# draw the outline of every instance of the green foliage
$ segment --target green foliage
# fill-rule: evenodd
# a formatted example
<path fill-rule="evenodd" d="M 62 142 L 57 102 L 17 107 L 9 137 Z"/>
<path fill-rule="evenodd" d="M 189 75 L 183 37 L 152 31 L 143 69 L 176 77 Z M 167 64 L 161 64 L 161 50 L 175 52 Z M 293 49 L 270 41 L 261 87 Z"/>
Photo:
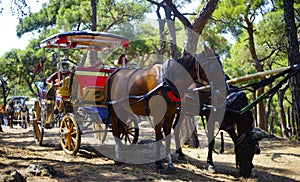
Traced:
<path fill-rule="evenodd" d="M 221 56 L 225 71 L 232 79 L 256 72 L 249 48 L 249 39 L 246 27 L 250 25 L 254 28 L 254 44 L 258 58 L 266 71 L 267 70 L 287 66 L 286 42 L 283 15 L 282 1 L 276 0 L 271 2 L 266 0 L 220 0 L 217 8 L 214 12 L 212 18 L 207 24 L 200 38 L 207 46 L 214 45 L 217 53 Z M 64 31 L 77 30 L 86 30 L 91 28 L 91 17 L 92 13 L 90 0 L 51 0 L 47 3 L 43 4 L 43 8 L 39 12 L 31 14 L 21 19 L 17 29 L 17 34 L 20 38 L 23 34 L 31 32 L 38 33 L 39 37 L 35 40 L 31 40 L 25 50 L 20 50 L 14 49 L 4 54 L 0 59 L 0 65 L 2 68 L 0 76 L 8 78 L 8 84 L 11 89 L 16 88 L 18 94 L 29 94 L 28 88 L 33 78 L 32 71 L 43 57 L 43 50 L 38 48 L 41 40 L 53 34 Z M 142 64 L 149 55 L 155 52 L 155 45 L 159 47 L 159 40 L 158 29 L 148 22 L 143 22 L 146 13 L 151 11 L 154 6 L 143 0 L 132 1 L 134 0 L 97 0 L 97 30 L 112 32 L 128 37 L 130 41 L 130 46 L 125 50 L 129 60 L 134 58 L 139 60 L 133 60 Z M 45 76 L 48 76 L 56 69 L 56 64 L 52 65 L 52 55 L 55 50 L 48 50 L 46 52 L 46 69 Z M 60 54 L 78 63 L 81 58 L 82 51 L 65 50 Z M 272 101 L 272 113 L 274 120 L 275 132 L 280 132 L 278 114 L 276 115 L 278 98 L 274 97 Z M 178 45 L 183 42 L 184 32 L 184 27 L 176 21 L 176 30 Z M 299 15 L 300 3 L 296 0 L 294 4 L 296 16 L 295 22 L 299 29 Z M 290 106 L 291 96 L 290 89 L 286 92 L 284 104 L 285 109 Z M 177 5 L 183 6 L 191 1 L 177 0 L 173 2 Z M 38 73 L 33 81 L 41 80 L 45 75 Z M 111 54 L 111 60 L 117 59 L 117 54 Z M 248 93 L 249 98 L 252 99 L 252 93 Z M 118 50 L 118 54 L 124 50 Z M 255 82 L 258 80 L 253 80 L 249 82 Z M 232 35 L 233 39 L 227 36 Z"/>
<path fill-rule="evenodd" d="M 91 5 L 89 0 L 52 0 L 47 3 L 44 3 L 42 8 L 39 12 L 33 13 L 21 19 L 17 27 L 17 36 L 20 37 L 25 33 L 34 32 L 39 34 L 39 38 L 31 40 L 25 50 L 20 50 L 14 49 L 4 54 L 0 59 L 0 66 L 2 66 L 1 76 L 8 78 L 8 85 L 11 89 L 16 88 L 18 94 L 30 94 L 29 88 L 32 82 L 40 80 L 44 77 L 48 76 L 57 70 L 55 62 L 52 62 L 52 56 L 56 50 L 48 49 L 43 53 L 43 49 L 39 49 L 39 42 L 49 36 L 62 31 L 79 30 L 83 30 L 90 29 L 91 23 L 91 13 L 92 15 Z M 120 31 L 123 25 L 129 22 L 139 20 L 144 18 L 145 13 L 151 10 L 149 2 L 143 1 L 134 1 L 130 0 L 122 1 L 115 0 L 115 1 L 98 0 L 97 9 L 98 31 Z M 82 51 L 74 50 L 63 50 L 61 53 L 61 57 L 67 57 L 75 62 L 81 60 Z M 139 49 L 137 52 L 141 54 L 153 51 L 150 47 L 151 43 L 147 41 L 137 41 L 133 47 Z M 34 76 L 32 72 L 36 65 L 40 62 L 44 55 L 46 56 L 45 70 L 45 74 L 39 73 Z M 147 29 L 146 27 L 140 34 Z M 125 30 L 123 33 L 126 34 Z"/>
<path fill-rule="evenodd" d="M 244 26 L 247 26 L 245 21 L 247 17 L 251 23 L 252 22 L 257 18 L 258 18 L 259 13 L 264 7 L 267 3 L 267 1 L 265 0 L 253 0 L 249 2 L 248 0 L 221 0 L 219 4 L 218 3 L 218 8 L 214 11 L 213 16 L 214 19 L 218 22 L 220 22 L 219 26 L 218 24 L 218 29 L 220 33 L 229 33 L 229 32 L 236 37 L 239 37 L 242 31 Z"/>

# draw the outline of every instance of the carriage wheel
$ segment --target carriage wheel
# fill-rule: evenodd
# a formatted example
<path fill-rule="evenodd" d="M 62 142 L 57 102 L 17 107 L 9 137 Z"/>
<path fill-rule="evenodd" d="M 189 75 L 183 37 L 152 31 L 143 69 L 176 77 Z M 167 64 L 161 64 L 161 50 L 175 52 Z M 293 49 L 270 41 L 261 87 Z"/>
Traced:
<path fill-rule="evenodd" d="M 136 144 L 138 140 L 139 135 L 138 118 L 134 117 L 133 117 L 129 119 L 126 124 L 119 120 L 120 125 L 122 129 L 120 136 L 121 141 L 122 141 L 126 144 Z"/>
<path fill-rule="evenodd" d="M 97 120 L 93 123 L 93 126 L 94 136 L 97 140 L 101 141 L 102 145 L 105 141 L 107 136 L 107 134 L 109 130 L 108 131 L 108 126 L 101 121 Z"/>
<path fill-rule="evenodd" d="M 76 121 L 75 120 L 74 115 L 70 113 L 68 113 L 62 118 L 59 132 L 60 134 L 60 142 L 64 152 L 70 155 L 76 155 L 79 149 L 81 140 L 81 135 L 79 127 Z"/>
<path fill-rule="evenodd" d="M 38 121 L 34 120 L 33 122 L 33 126 L 35 138 L 35 141 L 40 147 L 42 144 L 44 132 L 44 129 L 41 124 L 41 121 Z"/>

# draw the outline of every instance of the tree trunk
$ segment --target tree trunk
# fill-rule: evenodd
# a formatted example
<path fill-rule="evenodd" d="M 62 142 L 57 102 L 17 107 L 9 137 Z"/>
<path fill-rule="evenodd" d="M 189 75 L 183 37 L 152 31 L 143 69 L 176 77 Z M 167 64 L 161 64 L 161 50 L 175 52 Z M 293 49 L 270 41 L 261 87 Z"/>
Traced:
<path fill-rule="evenodd" d="M 167 23 L 170 35 L 170 52 L 171 58 L 175 59 L 175 61 L 178 57 L 177 45 L 176 38 L 176 34 L 175 25 L 174 21 L 170 20 L 167 20 Z"/>
<path fill-rule="evenodd" d="M 169 7 L 164 5 L 164 9 L 166 18 L 166 22 L 169 30 L 170 48 L 170 54 L 171 58 L 175 59 L 176 60 L 178 56 L 177 46 L 176 35 L 175 22 L 174 20 L 175 18 L 172 19 L 171 11 Z"/>
<path fill-rule="evenodd" d="M 92 31 L 96 31 L 97 27 L 97 3 L 96 1 L 98 0 L 90 0 L 92 12 L 91 23 L 91 29 Z"/>
<path fill-rule="evenodd" d="M 284 12 L 285 27 L 287 40 L 287 45 L 288 57 L 289 65 L 300 64 L 299 43 L 298 44 L 297 34 L 297 30 L 295 22 L 294 10 L 293 3 L 294 5 L 294 0 L 283 0 Z M 292 96 L 292 118 L 293 122 L 296 121 L 297 125 L 297 132 L 299 142 L 300 140 L 300 100 L 299 102 L 300 94 L 300 74 L 299 72 L 293 76 L 290 80 L 290 85 Z"/>
<path fill-rule="evenodd" d="M 2 93 L 4 105 L 5 108 L 6 106 L 6 102 L 7 98 L 6 91 L 6 81 L 1 78 L 0 79 L 1 87 L 2 89 Z"/>
<path fill-rule="evenodd" d="M 92 12 L 91 21 L 91 31 L 96 31 L 97 27 L 97 4 L 96 0 L 92 0 L 90 1 L 91 5 Z M 93 65 L 97 63 L 97 53 L 98 52 L 90 50 L 92 51 L 89 52 L 89 57 L 90 65 Z"/>
<path fill-rule="evenodd" d="M 208 0 L 203 2 L 205 2 L 201 10 L 194 18 L 192 22 L 192 23 L 184 16 L 179 12 L 173 3 L 172 0 L 163 0 L 174 14 L 174 16 L 178 18 L 182 23 L 185 27 L 185 31 L 184 46 L 183 52 L 187 52 L 191 54 L 191 55 L 195 55 L 197 48 L 199 37 L 199 36 L 204 28 L 205 25 L 211 17 L 218 3 L 218 0 Z M 191 136 L 194 141 L 198 140 L 196 133 L 196 129 L 194 134 Z"/>
<path fill-rule="evenodd" d="M 183 52 L 188 52 L 193 55 L 195 54 L 198 43 L 199 36 L 204 28 L 204 27 L 208 21 L 211 17 L 212 14 L 216 8 L 217 4 L 218 4 L 218 0 L 206 0 L 201 10 L 194 18 L 191 23 L 185 16 L 184 16 L 179 12 L 173 3 L 172 0 L 165 0 L 165 2 L 177 18 L 182 22 L 185 27 L 184 50 L 183 48 Z"/>
<path fill-rule="evenodd" d="M 264 72 L 263 67 L 260 63 L 258 58 L 257 55 L 254 42 L 254 35 L 253 24 L 245 15 L 244 19 L 247 25 L 247 29 L 249 40 L 249 47 L 252 59 L 255 66 L 257 72 L 262 72 L 263 70 Z M 265 109 L 263 101 L 262 101 L 258 103 L 257 108 L 257 119 L 259 123 L 259 128 L 260 128 L 265 131 L 267 130 L 267 123 L 265 115 Z M 258 89 L 257 93 L 257 97 L 264 93 L 264 87 L 262 87 Z M 261 79 L 263 79 L 262 77 Z"/>
<path fill-rule="evenodd" d="M 278 105 L 279 111 L 281 122 L 280 121 L 281 125 L 281 132 L 282 136 L 286 138 L 289 137 L 288 131 L 287 129 L 287 125 L 286 116 L 283 105 L 284 95 L 288 87 L 288 84 L 286 84 L 283 88 L 279 89 L 278 94 Z"/>
<path fill-rule="evenodd" d="M 253 109 L 253 113 L 252 113 L 254 121 L 254 123 L 255 127 L 259 127 L 257 117 L 257 105 L 255 105 Z M 254 100 L 256 99 L 256 91 L 252 92 L 253 101 Z"/>
<path fill-rule="evenodd" d="M 267 121 L 269 117 L 270 119 L 271 112 L 271 108 L 272 98 L 267 98 L 266 100 L 267 100 L 266 104 L 265 117 Z M 266 130 L 268 130 L 268 127 L 266 127 Z"/>
<path fill-rule="evenodd" d="M 295 121 L 290 118 L 292 118 L 291 115 L 292 115 L 290 107 L 288 107 L 288 119 L 289 125 L 291 128 L 291 135 L 297 135 L 297 131 Z"/>

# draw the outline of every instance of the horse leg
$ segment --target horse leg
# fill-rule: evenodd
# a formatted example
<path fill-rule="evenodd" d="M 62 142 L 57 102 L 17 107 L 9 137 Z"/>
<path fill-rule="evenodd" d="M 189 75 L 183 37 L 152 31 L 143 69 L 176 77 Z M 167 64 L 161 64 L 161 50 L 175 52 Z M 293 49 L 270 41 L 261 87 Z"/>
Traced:
<path fill-rule="evenodd" d="M 214 169 L 215 167 L 213 161 L 212 155 L 214 147 L 215 141 L 215 139 L 212 139 L 209 143 L 208 147 L 208 151 L 207 162 L 209 164 L 208 169 L 213 171 L 214 173 Z"/>
<path fill-rule="evenodd" d="M 21 127 L 25 129 L 26 129 L 25 122 L 22 110 L 20 114 L 21 118 L 20 116 L 21 122 Z"/>
<path fill-rule="evenodd" d="M 236 146 L 238 137 L 237 136 L 236 131 L 235 133 L 235 129 L 236 128 L 232 127 L 228 129 L 227 130 L 227 131 L 235 146 Z M 235 154 L 236 164 L 236 168 L 238 168 L 238 160 L 236 155 Z"/>
<path fill-rule="evenodd" d="M 119 120 L 118 117 L 114 111 L 111 113 L 111 117 L 110 120 L 111 118 L 112 128 L 112 132 L 115 139 L 116 144 L 115 147 L 115 158 L 116 156 L 115 163 L 116 165 L 120 165 L 123 163 L 120 161 L 124 160 L 122 158 L 122 153 L 121 149 L 122 151 L 121 145 L 122 145 L 120 137 L 119 124 L 120 121 Z"/>
<path fill-rule="evenodd" d="M 3 124 L 4 124 L 3 120 L 4 120 L 3 114 L 1 117 L 0 128 L 0 132 L 3 132 L 2 125 Z"/>
<path fill-rule="evenodd" d="M 215 123 L 213 122 L 208 122 L 207 126 L 208 134 L 208 143 L 209 141 L 208 147 L 208 151 L 207 162 L 209 166 L 208 165 L 208 170 L 214 173 L 215 171 L 215 166 L 213 162 L 213 158 L 212 155 L 214 148 L 215 143 L 214 132 Z M 209 117 L 207 117 L 207 121 L 209 121 Z"/>
<path fill-rule="evenodd" d="M 178 160 L 183 160 L 185 159 L 185 155 L 182 151 L 179 135 L 180 130 L 183 119 L 184 118 L 179 116 L 182 114 L 178 113 L 177 114 L 175 120 L 175 122 L 173 126 L 175 138 L 176 150 L 177 155 L 178 153 Z"/>
<path fill-rule="evenodd" d="M 13 116 L 9 116 L 8 122 L 8 126 L 11 128 L 13 128 L 13 118 L 10 118 Z"/>
<path fill-rule="evenodd" d="M 168 162 L 168 166 L 167 171 L 168 173 L 172 173 L 175 172 L 175 168 L 172 161 L 171 154 L 171 135 L 172 125 L 175 115 L 167 117 L 166 116 L 164 123 L 165 121 L 164 126 L 164 132 L 166 140 L 166 153 Z"/>
<path fill-rule="evenodd" d="M 236 145 L 237 141 L 237 135 L 233 126 L 232 128 L 228 129 L 227 132 L 235 145 Z"/>
<path fill-rule="evenodd" d="M 28 110 L 26 115 L 27 121 L 27 126 L 30 127 L 31 126 L 30 119 L 29 112 Z"/>
<path fill-rule="evenodd" d="M 161 122 L 156 125 L 155 126 L 155 130 L 156 146 L 156 155 L 158 159 L 162 158 L 161 157 L 160 154 L 160 150 L 162 143 L 163 136 L 162 133 L 161 128 L 162 130 L 162 122 Z M 164 173 L 164 168 L 162 164 L 162 160 L 159 160 L 154 163 L 156 164 L 156 171 L 159 173 Z"/>
<path fill-rule="evenodd" d="M 24 115 L 25 125 L 25 129 L 27 129 L 28 123 L 27 112 L 25 112 Z"/>

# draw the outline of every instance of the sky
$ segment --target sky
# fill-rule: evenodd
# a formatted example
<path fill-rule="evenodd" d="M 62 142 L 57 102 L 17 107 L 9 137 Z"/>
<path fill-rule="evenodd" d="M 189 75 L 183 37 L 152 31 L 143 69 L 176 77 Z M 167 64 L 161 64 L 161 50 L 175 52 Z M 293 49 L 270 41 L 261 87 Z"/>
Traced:
<path fill-rule="evenodd" d="M 11 1 L 9 0 L 5 0 L 3 1 L 2 2 L 2 6 L 4 9 L 0 16 L 0 56 L 1 56 L 6 52 L 14 48 L 20 49 L 24 49 L 27 45 L 29 40 L 34 36 L 30 34 L 26 34 L 19 38 L 16 35 L 16 27 L 18 24 L 18 19 L 17 15 L 12 15 L 12 13 L 10 9 L 10 5 Z M 31 1 L 27 1 L 29 6 L 31 7 L 31 12 L 36 12 L 41 9 L 42 5 L 42 3 L 47 2 L 46 0 L 35 0 L 29 0 Z"/>
<path fill-rule="evenodd" d="M 4 53 L 9 51 L 14 48 L 19 49 L 25 49 L 30 39 L 34 38 L 35 37 L 31 33 L 27 33 L 23 35 L 19 39 L 16 35 L 16 27 L 18 24 L 18 19 L 17 15 L 12 15 L 12 13 L 10 10 L 10 6 L 11 0 L 4 0 L 2 2 L 4 10 L 0 15 L 0 57 L 4 55 Z M 43 2 L 48 2 L 48 0 L 28 0 L 28 4 L 31 8 L 31 12 L 35 12 L 39 11 L 42 7 Z M 199 5 L 199 3 L 200 2 L 194 1 L 198 3 L 193 3 L 189 6 L 188 6 L 183 10 L 189 10 L 193 9 Z M 152 14 L 148 16 L 151 19 L 155 19 L 156 15 Z"/>

